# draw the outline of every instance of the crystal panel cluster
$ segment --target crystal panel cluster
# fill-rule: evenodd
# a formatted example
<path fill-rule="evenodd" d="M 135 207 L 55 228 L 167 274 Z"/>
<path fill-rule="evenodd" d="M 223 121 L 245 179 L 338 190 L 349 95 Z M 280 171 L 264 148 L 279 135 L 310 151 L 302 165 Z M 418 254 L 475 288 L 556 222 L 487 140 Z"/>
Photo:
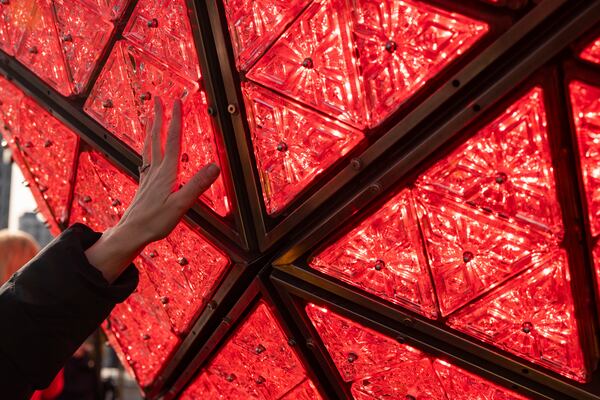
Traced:
<path fill-rule="evenodd" d="M 149 245 L 135 261 L 142 276 L 137 292 L 124 303 L 118 306 L 108 320 L 107 331 L 142 386 L 152 383 L 163 365 L 179 342 L 178 336 L 186 334 L 199 312 L 203 310 L 210 296 L 225 272 L 230 261 L 219 250 L 181 222 L 167 238 Z M 71 222 L 82 222 L 96 230 L 103 231 L 117 223 L 134 197 L 137 186 L 133 181 L 96 152 L 88 151 L 81 154 L 77 173 L 71 218 Z"/>
<path fill-rule="evenodd" d="M 477 43 L 490 30 L 487 23 L 418 1 L 334 0 L 267 2 L 260 0 L 223 0 L 238 68 L 251 83 L 244 84 L 244 93 L 256 160 L 268 214 L 276 214 L 287 206 L 322 173 L 358 145 L 361 133 L 346 129 L 336 129 L 336 143 L 332 144 L 330 135 L 319 129 L 291 132 L 285 119 L 294 119 L 293 125 L 318 125 L 326 118 L 332 118 L 359 129 L 372 128 L 382 123 L 420 90 Z M 279 179 L 280 185 L 273 187 L 273 171 L 285 171 L 285 179 Z M 270 99 L 265 105 L 265 96 Z"/>
<path fill-rule="evenodd" d="M 536 87 L 518 99 L 494 120 L 470 137 L 423 173 L 413 187 L 402 190 L 342 237 L 320 249 L 308 262 L 311 267 L 379 297 L 431 318 L 443 317 L 447 324 L 455 329 L 579 381 L 587 379 L 575 316 L 566 256 L 560 245 L 563 231 L 547 134 L 547 123 L 542 89 Z M 595 97 L 593 93 L 587 97 L 588 102 Z"/>
<path fill-rule="evenodd" d="M 91 1 L 75 0 L 24 0 L 20 1 L 4 1 L 0 6 L 0 49 L 11 55 L 31 70 L 52 87 L 65 96 L 82 93 L 88 85 L 91 76 L 114 30 L 114 26 L 101 12 L 101 8 L 93 5 Z"/>
<path fill-rule="evenodd" d="M 191 400 L 199 398 L 210 398 L 243 399 L 256 398 L 268 400 L 282 399 L 291 400 L 311 399 L 316 400 L 322 398 L 308 376 L 300 360 L 291 347 L 276 318 L 265 302 L 260 301 L 218 353 L 199 374 L 181 396 L 181 400 Z"/>
<path fill-rule="evenodd" d="M 124 39 L 116 43 L 85 105 L 86 112 L 138 153 L 141 153 L 147 129 L 153 115 L 154 96 L 161 96 L 168 119 L 174 99 L 179 98 L 183 103 L 183 141 L 180 165 L 180 183 L 185 184 L 201 167 L 210 162 L 220 163 L 219 151 L 213 126 L 209 115 L 206 96 L 203 90 L 198 61 L 184 0 L 160 1 L 143 0 L 138 2 L 123 34 Z M 217 182 L 199 199 L 220 216 L 226 216 L 231 208 L 222 173 Z"/>
<path fill-rule="evenodd" d="M 350 386 L 353 397 L 358 400 L 365 400 L 389 398 L 394 399 L 445 399 L 449 400 L 482 399 L 524 400 L 524 397 L 466 371 L 445 360 L 433 356 L 408 345 L 400 343 L 384 335 L 322 307 L 311 303 L 306 306 L 306 312 L 341 376 Z"/>
<path fill-rule="evenodd" d="M 4 78 L 0 78 L 0 130 L 5 138 L 12 152 L 13 158 L 20 168 L 33 194 L 39 209 L 48 223 L 51 231 L 55 235 L 60 232 L 60 224 L 66 223 L 70 195 L 72 188 L 72 177 L 78 143 L 78 139 L 76 134 Z"/>

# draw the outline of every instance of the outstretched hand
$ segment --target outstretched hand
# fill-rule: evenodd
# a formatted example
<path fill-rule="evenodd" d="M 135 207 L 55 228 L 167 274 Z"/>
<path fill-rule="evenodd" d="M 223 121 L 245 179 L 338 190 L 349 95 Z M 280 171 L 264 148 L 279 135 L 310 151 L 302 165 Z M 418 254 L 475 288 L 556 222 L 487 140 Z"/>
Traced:
<path fill-rule="evenodd" d="M 164 107 L 159 97 L 154 98 L 154 120 L 152 125 L 148 127 L 142 155 L 143 161 L 140 169 L 140 185 L 132 202 L 117 225 L 107 230 L 98 241 L 85 252 L 89 262 L 98 269 L 109 283 L 114 282 L 127 266 L 143 249 L 147 244 L 165 237 L 171 232 L 200 194 L 207 190 L 219 175 L 219 167 L 213 163 L 204 167 L 185 185 L 177 191 L 177 179 L 181 145 L 182 105 L 179 99 L 175 100 L 163 154 L 162 136 L 164 117 Z"/>

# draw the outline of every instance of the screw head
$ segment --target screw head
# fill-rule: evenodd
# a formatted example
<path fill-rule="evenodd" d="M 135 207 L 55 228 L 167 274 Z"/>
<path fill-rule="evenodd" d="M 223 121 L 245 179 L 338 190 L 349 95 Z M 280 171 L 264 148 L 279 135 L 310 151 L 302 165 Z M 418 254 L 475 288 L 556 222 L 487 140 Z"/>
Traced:
<path fill-rule="evenodd" d="M 235 104 L 229 104 L 227 108 L 227 111 L 231 114 L 233 115 L 234 114 L 237 112 L 237 108 Z"/>
<path fill-rule="evenodd" d="M 73 40 L 73 38 L 71 34 L 69 33 L 67 34 L 66 34 L 62 36 L 62 40 L 65 42 L 72 42 Z"/>
<path fill-rule="evenodd" d="M 524 322 L 522 325 L 522 331 L 527 334 L 528 334 L 532 331 L 533 327 L 533 324 L 530 322 Z"/>
<path fill-rule="evenodd" d="M 29 53 L 32 54 L 37 54 L 38 52 L 38 48 L 35 46 L 31 46 L 28 50 Z"/>
<path fill-rule="evenodd" d="M 385 262 L 382 260 L 380 259 L 376 261 L 375 266 L 374 265 L 375 270 L 380 271 L 385 267 Z"/>
<path fill-rule="evenodd" d="M 405 396 L 405 400 L 416 400 L 416 397 L 412 395 L 408 394 Z"/>
<path fill-rule="evenodd" d="M 307 57 L 302 62 L 302 66 L 305 68 L 310 69 L 314 68 L 314 63 L 312 59 L 313 58 Z"/>
<path fill-rule="evenodd" d="M 179 265 L 184 266 L 188 265 L 189 264 L 188 260 L 184 257 L 179 257 L 177 261 L 178 261 Z"/>
<path fill-rule="evenodd" d="M 83 196 L 82 200 L 84 203 L 88 203 L 92 201 L 91 197 L 87 195 L 85 196 Z"/>
<path fill-rule="evenodd" d="M 53 143 L 52 141 L 48 139 L 48 140 L 45 141 L 43 146 L 46 148 L 50 147 L 50 145 L 51 147 Z"/>
<path fill-rule="evenodd" d="M 225 379 L 229 382 L 233 382 L 234 381 L 236 377 L 235 374 L 231 373 L 227 375 Z"/>
<path fill-rule="evenodd" d="M 188 161 L 189 163 L 189 157 L 187 153 L 183 153 L 181 156 L 181 162 L 187 163 Z"/>
<path fill-rule="evenodd" d="M 140 100 L 143 101 L 150 100 L 151 98 L 152 97 L 150 92 L 146 92 L 140 95 Z"/>
<path fill-rule="evenodd" d="M 288 150 L 288 147 L 286 143 L 284 142 L 280 142 L 276 147 L 279 152 L 284 152 Z"/>
<path fill-rule="evenodd" d="M 42 193 L 46 192 L 49 188 L 47 186 L 43 185 L 39 185 L 38 188 L 41 193 Z"/>
<path fill-rule="evenodd" d="M 260 354 L 264 352 L 266 349 L 262 344 L 258 344 L 255 348 L 255 352 L 256 354 Z"/>
<path fill-rule="evenodd" d="M 148 340 L 150 339 L 150 335 L 148 334 L 144 334 L 142 338 L 144 339 L 142 340 Z"/>
<path fill-rule="evenodd" d="M 162 296 L 160 300 L 162 304 L 166 305 L 167 304 L 169 303 L 169 298 L 166 296 Z"/>
<path fill-rule="evenodd" d="M 264 377 L 260 376 L 258 376 L 255 381 L 256 384 L 262 384 L 267 380 Z"/>
<path fill-rule="evenodd" d="M 317 346 L 312 338 L 308 338 L 306 341 L 306 346 L 311 349 L 313 349 Z"/>
<path fill-rule="evenodd" d="M 102 107 L 105 108 L 113 108 L 113 102 L 109 99 L 102 101 Z"/>
<path fill-rule="evenodd" d="M 26 141 L 28 142 L 25 142 L 23 146 L 26 148 L 31 148 L 33 147 L 33 143 L 30 141 Z"/>
<path fill-rule="evenodd" d="M 154 28 L 158 27 L 158 20 L 155 18 L 153 18 L 147 21 L 147 26 L 150 28 Z"/>
<path fill-rule="evenodd" d="M 111 204 L 112 204 L 113 207 L 117 207 L 117 206 L 121 205 L 121 201 L 118 199 L 114 199 Z"/>
<path fill-rule="evenodd" d="M 397 46 L 396 42 L 392 40 L 388 40 L 385 45 L 385 50 L 390 53 L 392 53 L 396 51 L 397 50 Z"/>
<path fill-rule="evenodd" d="M 474 257 L 474 255 L 473 253 L 469 251 L 465 251 L 463 254 L 463 261 L 466 263 L 470 262 Z"/>
<path fill-rule="evenodd" d="M 212 310 L 216 309 L 218 305 L 217 301 L 213 300 L 211 300 L 207 305 L 208 309 Z"/>
<path fill-rule="evenodd" d="M 508 177 L 506 173 L 502 172 L 498 172 L 495 177 L 495 179 L 496 183 L 501 184 L 505 183 L 508 179 Z"/>
<path fill-rule="evenodd" d="M 208 107 L 207 109 L 207 113 L 211 116 L 215 116 L 216 114 L 216 110 L 212 107 Z"/>
<path fill-rule="evenodd" d="M 354 352 L 353 354 L 352 352 L 348 354 L 347 361 L 350 363 L 352 363 L 358 359 L 358 357 Z"/>
<path fill-rule="evenodd" d="M 157 252 L 153 250 L 153 252 L 152 250 L 149 254 L 149 256 L 152 258 L 154 258 L 158 256 L 158 253 Z"/>
<path fill-rule="evenodd" d="M 361 169 L 362 167 L 362 161 L 358 158 L 353 158 L 350 163 L 352 168 L 357 171 Z"/>

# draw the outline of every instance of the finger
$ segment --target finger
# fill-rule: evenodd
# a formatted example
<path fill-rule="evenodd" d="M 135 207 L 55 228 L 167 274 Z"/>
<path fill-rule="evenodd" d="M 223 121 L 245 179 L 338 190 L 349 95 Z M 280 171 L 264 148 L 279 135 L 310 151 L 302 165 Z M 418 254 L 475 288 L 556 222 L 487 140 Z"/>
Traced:
<path fill-rule="evenodd" d="M 164 111 L 162 102 L 159 96 L 154 97 L 154 120 L 151 133 L 152 138 L 151 161 L 153 165 L 159 165 L 162 161 L 163 156 L 161 135 L 163 123 L 163 117 Z"/>
<path fill-rule="evenodd" d="M 185 209 L 189 208 L 193 204 L 197 197 L 210 187 L 220 174 L 220 169 L 214 162 L 205 166 L 190 179 L 190 181 L 186 184 L 177 192 L 174 195 L 181 204 L 183 204 Z"/>
<path fill-rule="evenodd" d="M 170 122 L 165 150 L 164 161 L 163 163 L 169 173 L 176 174 L 176 173 L 181 152 L 181 144 L 182 106 L 181 99 L 174 99 L 171 121 Z"/>

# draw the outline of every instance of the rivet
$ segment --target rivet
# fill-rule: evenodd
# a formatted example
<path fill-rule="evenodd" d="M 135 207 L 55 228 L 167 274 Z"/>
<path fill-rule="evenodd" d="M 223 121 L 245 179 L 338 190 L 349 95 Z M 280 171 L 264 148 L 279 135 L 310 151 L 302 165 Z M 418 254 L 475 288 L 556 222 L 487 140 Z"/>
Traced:
<path fill-rule="evenodd" d="M 39 185 L 38 188 L 41 193 L 43 193 L 47 191 L 48 189 L 48 187 L 44 185 Z"/>
<path fill-rule="evenodd" d="M 143 336 L 143 340 L 148 340 L 150 339 L 150 335 L 148 334 L 144 334 Z"/>
<path fill-rule="evenodd" d="M 234 114 L 237 112 L 237 108 L 235 104 L 229 104 L 227 108 L 227 111 L 231 114 L 233 115 Z"/>
<path fill-rule="evenodd" d="M 53 143 L 52 141 L 48 139 L 48 140 L 45 141 L 43 146 L 46 148 L 50 147 L 50 145 L 51 147 Z"/>
<path fill-rule="evenodd" d="M 158 256 L 158 253 L 157 252 L 153 250 L 153 252 L 152 250 L 149 254 L 149 256 L 152 258 L 154 258 Z"/>
<path fill-rule="evenodd" d="M 412 325 L 414 321 L 410 318 L 409 317 L 405 317 L 402 321 L 403 324 L 406 325 Z"/>
<path fill-rule="evenodd" d="M 212 107 L 208 107 L 207 109 L 207 113 L 212 116 L 215 116 L 216 114 L 216 110 Z"/>
<path fill-rule="evenodd" d="M 183 153 L 181 156 L 181 162 L 187 163 L 189 161 L 189 157 L 187 153 Z"/>
<path fill-rule="evenodd" d="M 225 379 L 229 382 L 233 382 L 235 380 L 236 376 L 232 373 L 230 374 L 228 374 Z"/>
<path fill-rule="evenodd" d="M 121 205 L 121 203 L 119 199 L 114 199 L 111 204 L 112 204 L 113 207 L 117 207 L 117 206 Z"/>
<path fill-rule="evenodd" d="M 102 101 L 102 107 L 105 108 L 113 108 L 113 102 L 109 99 Z"/>
<path fill-rule="evenodd" d="M 355 170 L 360 170 L 362 167 L 362 161 L 358 158 L 353 158 L 350 163 L 351 167 Z"/>
<path fill-rule="evenodd" d="M 495 177 L 495 179 L 496 183 L 501 184 L 507 181 L 508 177 L 506 173 L 502 172 L 498 172 Z"/>
<path fill-rule="evenodd" d="M 188 260 L 184 257 L 179 257 L 177 261 L 178 261 L 179 265 L 184 266 L 188 265 L 189 264 Z"/>
<path fill-rule="evenodd" d="M 256 384 L 262 384 L 267 380 L 264 377 L 260 376 L 259 375 L 255 381 Z"/>
<path fill-rule="evenodd" d="M 261 344 L 260 344 L 256 346 L 255 350 L 256 354 L 260 354 L 266 350 L 266 348 Z"/>
<path fill-rule="evenodd" d="M 370 185 L 368 189 L 370 192 L 374 194 L 379 193 L 382 189 L 382 185 L 378 183 L 376 183 L 371 185 Z"/>
<path fill-rule="evenodd" d="M 277 147 L 276 147 L 278 151 L 283 152 L 287 151 L 288 149 L 288 147 L 286 143 L 285 142 L 281 142 L 279 143 L 278 143 Z"/>
<path fill-rule="evenodd" d="M 406 338 L 404 336 L 398 335 L 399 336 L 395 336 L 397 337 L 395 338 L 398 343 L 402 344 L 406 343 Z"/>
<path fill-rule="evenodd" d="M 363 387 L 364 386 L 366 386 L 370 385 L 370 381 L 368 379 L 364 379 L 362 382 Z"/>
<path fill-rule="evenodd" d="M 29 54 L 30 53 L 33 54 L 37 54 L 38 52 L 38 48 L 35 46 L 33 46 L 28 49 Z"/>
<path fill-rule="evenodd" d="M 470 262 L 474 257 L 474 255 L 473 253 L 469 251 L 465 251 L 463 254 L 463 261 L 466 263 Z"/>
<path fill-rule="evenodd" d="M 154 18 L 147 21 L 147 26 L 150 28 L 154 28 L 158 27 L 158 20 L 155 18 Z"/>
<path fill-rule="evenodd" d="M 143 101 L 150 100 L 151 98 L 151 94 L 150 92 L 146 92 L 140 95 L 140 100 Z"/>
<path fill-rule="evenodd" d="M 302 61 L 302 66 L 305 68 L 310 69 L 314 68 L 314 63 L 313 61 L 309 56 Z"/>
<path fill-rule="evenodd" d="M 84 203 L 88 203 L 92 201 L 91 197 L 87 195 L 83 197 L 82 200 Z"/>
<path fill-rule="evenodd" d="M 211 300 L 207 305 L 208 309 L 212 310 L 216 309 L 217 305 L 218 305 L 217 301 L 213 300 Z"/>
<path fill-rule="evenodd" d="M 348 362 L 351 363 L 352 363 L 358 359 L 358 356 L 354 353 L 349 353 L 347 359 Z"/>
<path fill-rule="evenodd" d="M 167 303 L 168 305 L 169 300 L 167 296 L 162 296 L 160 300 L 162 304 L 166 305 Z"/>
<path fill-rule="evenodd" d="M 397 50 L 397 46 L 396 42 L 392 40 L 388 40 L 385 45 L 385 50 L 391 53 L 395 52 Z"/>
<path fill-rule="evenodd" d="M 525 333 L 529 334 L 533 328 L 533 324 L 530 322 L 524 322 L 522 325 L 522 331 Z"/>
<path fill-rule="evenodd" d="M 382 260 L 380 259 L 376 261 L 375 266 L 374 265 L 375 270 L 380 271 L 385 267 L 385 262 Z"/>
<path fill-rule="evenodd" d="M 317 346 L 312 338 L 308 338 L 307 340 L 306 338 L 306 345 L 309 349 L 313 349 Z"/>
<path fill-rule="evenodd" d="M 62 36 L 62 40 L 65 42 L 72 42 L 73 40 L 72 36 L 69 32 L 68 34 L 66 34 Z"/>

